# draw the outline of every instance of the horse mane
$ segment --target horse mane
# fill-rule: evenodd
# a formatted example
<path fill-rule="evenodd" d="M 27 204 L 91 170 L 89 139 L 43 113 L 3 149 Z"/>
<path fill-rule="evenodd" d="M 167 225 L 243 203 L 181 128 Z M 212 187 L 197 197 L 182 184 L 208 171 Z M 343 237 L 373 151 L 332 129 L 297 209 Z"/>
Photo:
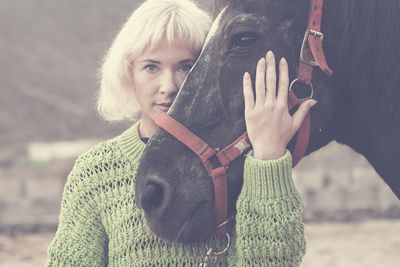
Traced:
<path fill-rule="evenodd" d="M 388 108 L 395 109 L 400 117 L 400 110 L 396 101 L 387 101 L 391 99 L 400 99 L 400 91 L 395 89 L 400 89 L 400 15 L 400 1 L 396 0 L 356 0 L 350 1 L 346 0 L 338 1 L 335 0 L 329 7 L 336 5 L 336 10 L 326 12 L 328 21 L 337 21 L 339 25 L 341 34 L 337 40 L 338 59 L 336 72 L 343 77 L 352 77 L 347 82 L 352 91 L 357 94 L 356 98 L 376 97 L 383 102 L 375 104 L 395 103 L 396 106 Z M 338 27 L 335 24 L 328 27 Z"/>

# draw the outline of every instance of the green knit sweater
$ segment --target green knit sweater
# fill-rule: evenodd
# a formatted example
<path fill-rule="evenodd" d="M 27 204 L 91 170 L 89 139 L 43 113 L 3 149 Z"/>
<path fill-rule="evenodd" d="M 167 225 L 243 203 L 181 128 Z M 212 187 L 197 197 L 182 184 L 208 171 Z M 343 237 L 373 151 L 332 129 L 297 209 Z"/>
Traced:
<path fill-rule="evenodd" d="M 187 245 L 172 243 L 159 239 L 146 228 L 142 213 L 135 204 L 135 177 L 139 161 L 145 146 L 139 135 L 138 122 L 121 135 L 96 146 L 80 156 L 69 176 L 64 189 L 59 225 L 55 236 L 48 250 L 47 266 L 119 266 L 198 266 L 206 254 L 205 243 L 196 243 Z M 305 251 L 304 229 L 301 218 L 303 203 L 293 183 L 291 176 L 291 156 L 288 151 L 283 157 L 276 160 L 266 161 L 257 160 L 249 153 L 245 159 L 243 188 L 237 202 L 236 226 L 232 233 L 232 244 L 227 253 L 219 257 L 217 266 L 299 266 Z M 210 247 L 221 248 L 225 246 L 225 238 L 214 237 L 206 244 Z"/>

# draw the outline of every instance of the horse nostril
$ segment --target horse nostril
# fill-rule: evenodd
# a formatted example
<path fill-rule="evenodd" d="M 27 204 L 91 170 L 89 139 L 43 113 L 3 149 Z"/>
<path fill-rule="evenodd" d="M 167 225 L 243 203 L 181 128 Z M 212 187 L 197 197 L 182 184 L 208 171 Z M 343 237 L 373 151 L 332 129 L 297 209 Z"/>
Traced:
<path fill-rule="evenodd" d="M 146 187 L 144 193 L 142 194 L 141 203 L 142 208 L 146 211 L 157 207 L 162 203 L 163 195 L 163 191 L 160 185 L 153 183 L 149 183 Z"/>
<path fill-rule="evenodd" d="M 140 205 L 145 212 L 146 213 L 152 216 L 161 217 L 166 209 L 167 209 L 170 202 L 172 192 L 171 194 L 170 186 L 166 182 L 161 180 L 153 177 L 148 179 L 148 181 L 140 198 Z"/>

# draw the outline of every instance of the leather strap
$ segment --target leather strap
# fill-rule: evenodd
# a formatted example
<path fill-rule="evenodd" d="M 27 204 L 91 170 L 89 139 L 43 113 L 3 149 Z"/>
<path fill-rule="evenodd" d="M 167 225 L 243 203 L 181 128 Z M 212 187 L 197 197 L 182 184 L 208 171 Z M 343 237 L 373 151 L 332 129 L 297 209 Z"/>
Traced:
<path fill-rule="evenodd" d="M 184 126 L 179 122 L 174 119 L 170 116 L 163 112 L 157 118 L 155 122 L 159 126 L 173 136 L 178 140 L 189 148 L 202 160 L 203 164 L 207 162 L 212 156 L 216 155 L 216 151 L 213 149 L 206 143 L 201 139 L 190 131 Z M 211 168 L 208 163 L 206 167 L 208 173 L 211 174 Z"/>
<path fill-rule="evenodd" d="M 321 20 L 322 16 L 323 0 L 311 0 L 309 16 L 308 26 L 306 30 L 302 45 L 301 52 L 299 68 L 297 79 L 301 82 L 307 85 L 311 84 L 312 77 L 312 73 L 314 66 L 319 66 L 321 70 L 325 72 L 329 77 L 334 73 L 329 67 L 326 60 L 322 45 L 323 39 L 323 34 L 320 32 L 321 28 Z"/>
<path fill-rule="evenodd" d="M 214 203 L 215 213 L 215 221 L 217 226 L 221 224 L 228 219 L 228 200 L 227 181 L 227 177 L 225 167 L 221 166 L 211 171 L 211 176 L 213 181 L 214 187 L 214 197 L 215 205 Z M 223 235 L 228 232 L 225 225 L 215 229 L 215 235 Z"/>
<path fill-rule="evenodd" d="M 245 132 L 245 133 L 235 140 L 235 141 L 219 152 L 216 155 L 222 165 L 226 167 L 230 164 L 229 163 L 233 161 L 238 157 L 248 150 L 251 146 L 251 145 L 247 132 Z"/>
<path fill-rule="evenodd" d="M 216 226 L 223 224 L 227 219 L 228 202 L 227 179 L 226 170 L 231 162 L 248 150 L 251 146 L 247 133 L 245 133 L 225 148 L 217 153 L 217 151 L 213 149 L 201 139 L 172 117 L 165 113 L 161 113 L 155 121 L 157 125 L 173 136 L 194 152 L 202 161 L 208 173 L 212 178 L 214 186 L 214 196 L 215 206 Z M 221 163 L 221 166 L 214 169 L 209 159 L 215 155 Z M 215 234 L 220 235 L 224 235 L 226 232 L 226 225 L 216 228 Z"/>
<path fill-rule="evenodd" d="M 309 143 L 310 134 L 311 120 L 310 112 L 308 112 L 300 128 L 297 133 L 297 136 L 295 146 L 292 155 L 292 166 L 295 167 L 305 154 L 306 151 Z M 300 99 L 292 92 L 294 91 L 290 91 L 288 95 L 288 106 L 289 110 L 290 110 L 297 107 L 298 108 L 301 104 L 303 102 L 309 98 L 304 99 Z"/>

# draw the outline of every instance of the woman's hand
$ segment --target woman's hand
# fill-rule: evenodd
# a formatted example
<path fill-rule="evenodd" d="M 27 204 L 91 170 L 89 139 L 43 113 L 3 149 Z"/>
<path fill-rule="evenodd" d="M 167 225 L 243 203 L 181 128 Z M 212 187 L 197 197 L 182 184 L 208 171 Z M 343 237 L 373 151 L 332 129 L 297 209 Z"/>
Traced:
<path fill-rule="evenodd" d="M 285 154 L 287 144 L 297 132 L 310 108 L 318 102 L 312 99 L 303 102 L 292 117 L 289 113 L 287 102 L 288 98 L 288 89 L 289 83 L 288 66 L 286 61 L 283 57 L 279 63 L 279 71 L 278 94 L 276 91 L 276 82 L 275 59 L 273 52 L 269 51 L 264 58 L 260 59 L 257 66 L 255 84 L 255 99 L 253 92 L 250 74 L 246 72 L 243 78 L 243 89 L 245 105 L 245 118 L 248 134 L 254 150 L 254 157 L 258 159 L 267 160 L 279 158 Z"/>

